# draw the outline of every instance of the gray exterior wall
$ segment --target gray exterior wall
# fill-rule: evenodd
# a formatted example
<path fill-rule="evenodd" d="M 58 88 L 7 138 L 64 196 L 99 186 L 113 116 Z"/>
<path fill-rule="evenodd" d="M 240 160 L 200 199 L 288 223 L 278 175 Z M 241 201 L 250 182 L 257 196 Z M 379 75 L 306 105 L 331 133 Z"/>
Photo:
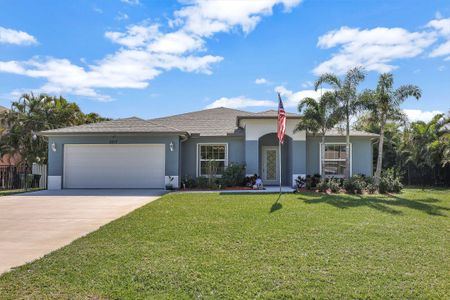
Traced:
<path fill-rule="evenodd" d="M 245 142 L 245 152 L 246 170 L 246 174 L 252 174 L 259 173 L 259 161 L 258 159 L 259 155 L 258 148 L 259 150 L 258 141 L 254 141 L 252 140 L 248 141 L 248 140 L 246 141 Z"/>
<path fill-rule="evenodd" d="M 171 136 L 131 135 L 109 135 L 95 136 L 91 135 L 79 136 L 59 136 L 49 137 L 48 176 L 63 176 L 64 144 L 108 144 L 112 142 L 120 144 L 166 144 L 165 171 L 165 176 L 197 176 L 197 143 L 228 143 L 228 162 L 246 164 L 246 174 L 261 174 L 260 169 L 261 145 L 278 145 L 274 133 L 256 141 L 245 141 L 244 137 L 192 137 L 185 141 L 180 141 L 180 137 L 175 135 Z M 283 169 L 282 180 L 283 184 L 292 184 L 292 174 L 314 174 L 319 173 L 319 145 L 321 141 L 320 137 L 307 137 L 306 141 L 294 141 L 288 137 L 282 149 L 283 162 Z M 352 137 L 352 174 L 360 174 L 373 175 L 372 154 L 372 140 L 367 137 Z M 325 142 L 345 142 L 345 137 L 328 137 Z M 173 153 L 169 148 L 172 141 L 175 145 Z M 56 146 L 56 152 L 52 151 L 51 146 L 54 142 Z"/>
<path fill-rule="evenodd" d="M 371 138 L 367 137 L 351 137 L 350 141 L 352 145 L 352 175 L 360 174 L 364 174 L 368 176 L 373 176 L 373 162 L 372 155 L 373 151 Z M 319 146 L 321 142 L 321 137 L 307 137 L 306 146 L 306 173 L 310 175 L 319 174 L 320 170 L 319 160 L 320 150 Z M 334 142 L 341 143 L 345 143 L 345 137 L 327 137 L 324 143 Z"/>
<path fill-rule="evenodd" d="M 48 160 L 48 176 L 63 176 L 64 148 L 64 144 L 107 144 L 111 143 L 124 144 L 165 144 L 165 176 L 179 176 L 179 162 L 180 140 L 179 136 L 171 136 L 163 137 L 144 135 L 115 135 L 101 136 L 86 135 L 82 136 L 55 136 L 49 137 Z M 169 145 L 172 141 L 174 145 L 174 152 L 170 151 Z M 56 147 L 56 152 L 53 152 L 51 148 L 52 143 L 55 143 Z"/>
<path fill-rule="evenodd" d="M 307 167 L 306 160 L 306 142 L 304 141 L 293 141 L 292 144 L 292 174 L 306 174 Z"/>
<path fill-rule="evenodd" d="M 183 142 L 181 142 L 181 173 L 180 171 L 182 177 L 186 176 L 197 177 L 197 143 L 228 143 L 228 163 L 236 163 L 245 164 L 245 144 L 244 137 L 196 137 L 194 136 Z"/>

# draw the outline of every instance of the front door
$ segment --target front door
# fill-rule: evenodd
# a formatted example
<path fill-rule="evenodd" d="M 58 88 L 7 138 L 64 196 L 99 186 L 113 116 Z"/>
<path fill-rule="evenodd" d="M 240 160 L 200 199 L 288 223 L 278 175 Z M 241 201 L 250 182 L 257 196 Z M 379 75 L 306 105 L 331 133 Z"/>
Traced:
<path fill-rule="evenodd" d="M 274 146 L 262 146 L 262 177 L 264 184 L 268 185 L 275 184 L 279 184 L 279 158 L 278 147 Z"/>

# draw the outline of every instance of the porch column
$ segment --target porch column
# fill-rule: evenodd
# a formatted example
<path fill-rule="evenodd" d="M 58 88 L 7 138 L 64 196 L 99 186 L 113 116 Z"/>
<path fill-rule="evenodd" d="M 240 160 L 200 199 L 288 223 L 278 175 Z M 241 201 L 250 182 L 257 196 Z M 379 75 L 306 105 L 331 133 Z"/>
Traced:
<path fill-rule="evenodd" d="M 295 180 L 299 177 L 306 177 L 306 163 L 307 159 L 306 154 L 306 131 L 296 131 L 294 130 L 297 124 L 298 120 L 288 120 L 291 121 L 287 125 L 286 133 L 292 133 L 292 155 L 290 163 L 292 170 L 292 175 L 291 184 L 294 188 L 296 184 Z"/>

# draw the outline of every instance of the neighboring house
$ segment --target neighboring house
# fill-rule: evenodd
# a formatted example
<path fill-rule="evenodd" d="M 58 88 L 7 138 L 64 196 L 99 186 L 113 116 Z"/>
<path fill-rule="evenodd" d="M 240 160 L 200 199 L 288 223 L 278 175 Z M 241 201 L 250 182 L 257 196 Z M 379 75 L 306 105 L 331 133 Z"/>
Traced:
<path fill-rule="evenodd" d="M 254 113 L 225 108 L 216 108 L 149 120 L 140 119 L 135 117 L 46 131 L 41 134 L 49 137 L 48 180 L 49 189 L 72 188 L 162 188 L 173 177 L 173 184 L 178 187 L 184 175 L 194 177 L 207 175 L 208 161 L 215 160 L 219 166 L 218 175 L 231 163 L 245 164 L 247 175 L 260 174 L 266 184 L 278 184 L 281 175 L 282 185 L 293 185 L 298 176 L 320 173 L 320 136 L 312 136 L 303 131 L 293 132 L 300 116 L 287 113 L 287 126 L 285 142 L 282 146 L 282 174 L 279 174 L 279 152 L 276 134 L 277 128 L 277 111 Z M 351 131 L 351 174 L 361 174 L 372 175 L 372 141 L 377 135 L 359 131 Z M 327 135 L 324 158 L 326 175 L 343 176 L 345 168 L 345 136 L 339 130 L 332 130 Z"/>

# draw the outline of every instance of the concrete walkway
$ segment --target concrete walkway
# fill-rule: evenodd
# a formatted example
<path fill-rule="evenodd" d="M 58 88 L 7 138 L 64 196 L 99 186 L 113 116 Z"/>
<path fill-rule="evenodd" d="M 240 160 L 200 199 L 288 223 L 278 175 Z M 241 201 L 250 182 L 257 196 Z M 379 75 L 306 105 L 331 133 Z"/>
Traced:
<path fill-rule="evenodd" d="M 266 186 L 265 189 L 261 190 L 228 190 L 224 189 L 220 190 L 185 190 L 181 189 L 174 192 L 177 193 L 222 193 L 220 194 L 231 193 L 241 194 L 248 193 L 254 193 L 258 194 L 263 193 L 279 193 L 280 191 L 280 187 L 278 186 Z M 282 186 L 282 190 L 281 188 L 282 193 L 292 193 L 296 190 L 295 189 L 289 186 Z"/>
<path fill-rule="evenodd" d="M 130 212 L 158 198 L 165 191 L 157 190 L 63 190 L 61 191 L 43 191 L 0 197 L 0 274 L 7 271 L 13 267 L 21 265 L 39 258 L 48 253 L 59 248 L 88 233 L 96 230 L 101 226 Z"/>

